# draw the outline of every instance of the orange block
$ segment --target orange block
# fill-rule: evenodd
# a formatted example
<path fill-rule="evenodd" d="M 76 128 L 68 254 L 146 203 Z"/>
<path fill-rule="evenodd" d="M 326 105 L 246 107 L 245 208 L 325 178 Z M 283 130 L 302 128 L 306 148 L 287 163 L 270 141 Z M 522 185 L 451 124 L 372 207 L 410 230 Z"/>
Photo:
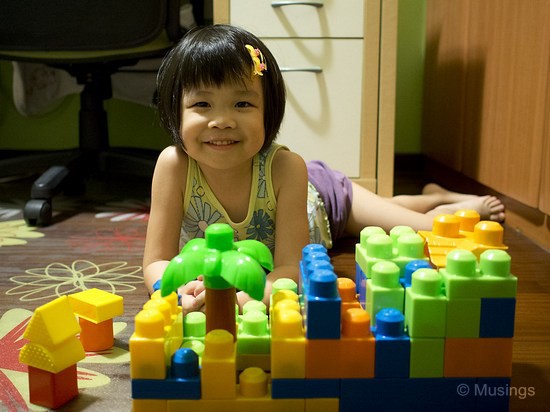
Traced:
<path fill-rule="evenodd" d="M 341 340 L 333 339 L 308 339 L 306 343 L 306 369 L 305 371 L 306 379 L 317 378 L 327 378 L 338 379 L 341 375 L 340 363 Z"/>
<path fill-rule="evenodd" d="M 337 279 L 337 283 L 338 291 L 342 301 L 341 308 L 341 315 L 343 320 L 345 314 L 348 309 L 353 308 L 361 308 L 360 302 L 358 301 L 356 291 L 356 284 L 351 279 L 342 277 Z"/>
<path fill-rule="evenodd" d="M 364 309 L 360 308 L 347 309 L 343 317 L 342 330 L 342 335 L 340 345 L 340 364 L 341 378 L 374 378 L 375 352 L 375 340 L 370 329 L 370 316 Z"/>
<path fill-rule="evenodd" d="M 76 364 L 73 365 L 57 373 L 50 372 L 30 366 L 28 368 L 30 402 L 48 408 L 55 409 L 63 405 L 78 395 L 77 374 Z"/>
<path fill-rule="evenodd" d="M 96 352 L 109 349 L 114 345 L 113 320 L 109 319 L 99 323 L 94 323 L 83 318 L 79 318 L 79 323 L 81 328 L 80 339 L 85 351 L 92 351 Z"/>
<path fill-rule="evenodd" d="M 445 344 L 445 352 L 444 377 L 511 377 L 512 371 L 512 354 L 513 338 L 447 338 Z"/>

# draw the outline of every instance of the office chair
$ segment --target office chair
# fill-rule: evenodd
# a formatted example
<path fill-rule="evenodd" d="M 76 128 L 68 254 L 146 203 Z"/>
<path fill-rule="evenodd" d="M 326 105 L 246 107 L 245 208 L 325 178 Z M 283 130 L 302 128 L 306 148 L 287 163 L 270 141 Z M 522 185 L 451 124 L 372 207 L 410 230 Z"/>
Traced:
<path fill-rule="evenodd" d="M 163 56 L 181 36 L 179 21 L 179 0 L 47 0 L 1 0 L 0 5 L 0 59 L 13 61 L 42 63 L 65 70 L 84 86 L 80 96 L 79 127 L 79 145 L 78 150 L 60 153 L 43 153 L 22 158 L 9 158 L 0 161 L 0 170 L 12 174 L 17 170 L 27 170 L 35 166 L 44 168 L 45 164 L 50 166 L 32 185 L 30 199 L 25 205 L 23 214 L 27 224 L 34 226 L 48 226 L 52 221 L 52 199 L 56 194 L 81 181 L 90 174 L 117 172 L 151 176 L 155 160 L 143 155 L 111 149 L 109 145 L 107 114 L 102 104 L 112 96 L 111 75 L 122 67 L 135 64 L 141 59 Z"/>

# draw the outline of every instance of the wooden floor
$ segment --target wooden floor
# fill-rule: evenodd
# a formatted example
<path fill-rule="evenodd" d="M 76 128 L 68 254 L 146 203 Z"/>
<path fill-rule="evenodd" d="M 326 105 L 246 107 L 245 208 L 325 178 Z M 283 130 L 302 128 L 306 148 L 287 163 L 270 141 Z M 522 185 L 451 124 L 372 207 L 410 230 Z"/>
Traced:
<path fill-rule="evenodd" d="M 58 212 L 51 226 L 28 232 L 17 222 L 28 188 L 28 180 L 0 184 L 0 326 L 0 410 L 22 410 L 26 408 L 26 390 L 25 370 L 17 363 L 17 354 L 22 342 L 21 329 L 34 309 L 61 294 L 73 293 L 84 287 L 97 287 L 114 291 L 125 298 L 125 315 L 116 319 L 117 331 L 114 353 L 89 354 L 86 360 L 79 364 L 79 384 L 81 388 L 79 397 L 66 406 L 66 410 L 129 410 L 130 400 L 127 343 L 133 328 L 133 318 L 147 297 L 141 281 L 141 259 L 147 221 L 149 182 L 138 179 L 134 181 L 112 181 L 108 187 L 92 184 L 88 195 L 78 199 L 64 198 L 54 204 Z M 512 272 L 519 278 L 514 347 L 511 410 L 547 410 L 550 403 L 550 277 L 550 255 L 522 235 L 505 227 L 505 240 L 512 258 Z M 330 253 L 338 275 L 354 278 L 355 270 L 354 250 L 357 239 L 349 238 L 339 243 Z M 407 176 L 400 181 L 402 192 L 409 192 L 422 183 Z M 532 396 L 521 395 L 529 389 Z"/>

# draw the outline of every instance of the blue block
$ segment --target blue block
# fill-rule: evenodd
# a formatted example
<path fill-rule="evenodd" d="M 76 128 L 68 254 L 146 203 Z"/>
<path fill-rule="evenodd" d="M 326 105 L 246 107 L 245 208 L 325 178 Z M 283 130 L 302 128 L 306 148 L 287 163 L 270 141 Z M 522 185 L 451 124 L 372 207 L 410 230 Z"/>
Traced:
<path fill-rule="evenodd" d="M 343 379 L 341 383 L 340 412 L 386 411 L 390 412 L 401 411 L 423 411 L 430 410 L 454 412 L 471 411 L 475 410 L 476 401 L 475 396 L 475 378 L 456 379 L 452 378 L 399 378 L 395 379 L 389 378 L 387 379 Z"/>
<path fill-rule="evenodd" d="M 341 328 L 341 299 L 338 292 L 336 274 L 330 270 L 316 270 L 309 278 L 308 292 L 304 298 L 304 320 L 306 327 L 306 335 L 307 339 L 339 339 Z"/>
<path fill-rule="evenodd" d="M 340 398 L 340 379 L 305 379 L 305 394 L 304 398 Z"/>
<path fill-rule="evenodd" d="M 404 316 L 399 310 L 392 308 L 386 308 L 379 311 L 376 316 L 376 326 L 373 330 L 375 335 L 375 378 L 408 378 L 410 374 L 410 338 L 404 333 Z"/>
<path fill-rule="evenodd" d="M 160 380 L 154 379 L 132 379 L 132 399 L 201 399 L 201 387 L 199 378 L 187 379 L 171 379 Z"/>
<path fill-rule="evenodd" d="M 476 384 L 476 411 L 484 412 L 499 411 L 509 411 L 510 393 L 510 388 L 511 378 L 478 378 Z"/>
<path fill-rule="evenodd" d="M 272 393 L 272 399 L 304 399 L 306 394 L 305 383 L 305 379 L 272 379 L 271 383 Z"/>
<path fill-rule="evenodd" d="M 356 287 L 356 291 L 359 296 L 362 296 L 362 305 L 364 308 L 364 304 L 366 296 L 366 280 L 367 278 L 365 274 L 358 263 L 356 261 L 356 274 L 355 279 Z"/>
<path fill-rule="evenodd" d="M 516 299 L 514 298 L 482 298 L 481 301 L 480 326 L 479 336 L 485 338 L 510 337 L 514 336 L 515 313 Z"/>

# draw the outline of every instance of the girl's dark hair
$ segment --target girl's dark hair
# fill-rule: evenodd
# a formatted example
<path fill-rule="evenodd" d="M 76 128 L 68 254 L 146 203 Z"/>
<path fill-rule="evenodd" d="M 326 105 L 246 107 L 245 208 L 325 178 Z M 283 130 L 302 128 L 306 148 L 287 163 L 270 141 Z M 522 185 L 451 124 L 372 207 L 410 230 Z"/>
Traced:
<path fill-rule="evenodd" d="M 252 76 L 253 63 L 245 44 L 260 49 L 264 57 L 267 69 L 260 78 L 262 83 L 264 103 L 264 118 L 265 140 L 262 149 L 268 148 L 277 136 L 284 115 L 286 95 L 284 82 L 275 58 L 263 43 L 257 37 L 243 29 L 228 25 L 213 25 L 191 30 L 183 38 L 168 54 L 162 62 L 157 78 L 158 108 L 162 125 L 168 132 L 176 145 L 183 147 L 180 136 L 182 96 L 186 90 L 192 90 L 204 86 L 220 86 L 227 83 L 239 83 Z"/>

